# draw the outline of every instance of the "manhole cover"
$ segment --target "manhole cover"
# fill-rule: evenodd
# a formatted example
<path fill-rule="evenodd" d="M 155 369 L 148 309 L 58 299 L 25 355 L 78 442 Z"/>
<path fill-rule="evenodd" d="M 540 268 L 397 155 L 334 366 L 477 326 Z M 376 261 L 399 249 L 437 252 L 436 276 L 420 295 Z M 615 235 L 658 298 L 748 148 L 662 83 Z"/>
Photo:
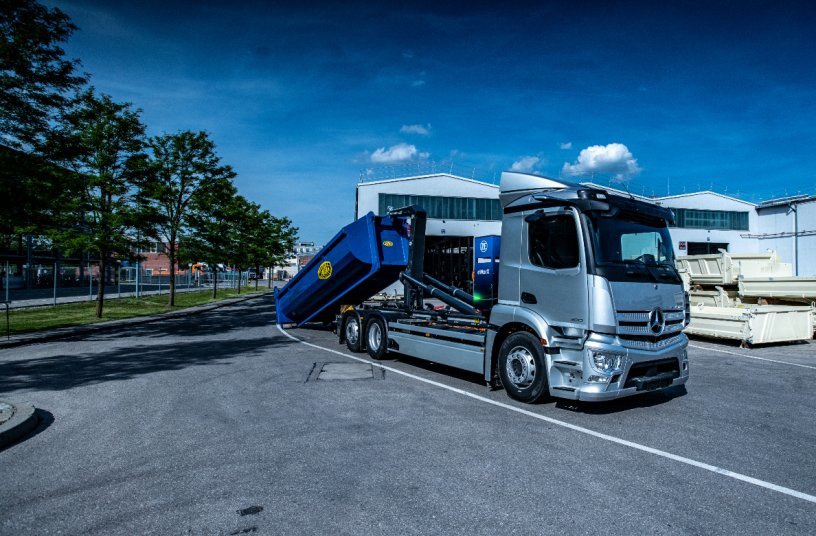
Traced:
<path fill-rule="evenodd" d="M 326 381 L 337 380 L 373 379 L 374 375 L 371 365 L 360 363 L 324 363 L 317 379 Z"/>

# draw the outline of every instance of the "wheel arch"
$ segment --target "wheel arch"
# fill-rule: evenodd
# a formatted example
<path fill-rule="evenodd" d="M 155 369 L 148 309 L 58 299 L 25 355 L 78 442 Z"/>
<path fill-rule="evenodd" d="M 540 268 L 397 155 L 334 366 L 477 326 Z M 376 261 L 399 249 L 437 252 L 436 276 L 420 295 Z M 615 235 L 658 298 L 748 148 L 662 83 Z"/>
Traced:
<path fill-rule="evenodd" d="M 549 340 L 547 336 L 547 326 L 543 322 L 537 329 L 530 323 L 519 321 L 513 321 L 505 324 L 498 328 L 492 338 L 492 342 L 488 346 L 490 349 L 490 359 L 486 361 L 485 380 L 492 385 L 496 384 L 499 352 L 504 340 L 512 334 L 520 331 L 524 331 L 531 334 L 545 347 L 549 346 Z"/>

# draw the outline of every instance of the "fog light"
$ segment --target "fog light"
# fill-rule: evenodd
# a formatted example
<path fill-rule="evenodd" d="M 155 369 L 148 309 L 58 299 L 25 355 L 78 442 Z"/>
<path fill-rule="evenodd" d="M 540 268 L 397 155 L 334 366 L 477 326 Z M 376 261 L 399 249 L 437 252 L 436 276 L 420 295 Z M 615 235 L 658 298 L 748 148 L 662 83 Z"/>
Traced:
<path fill-rule="evenodd" d="M 623 355 L 604 351 L 592 351 L 592 365 L 598 372 L 607 373 L 615 371 L 622 371 Z"/>
<path fill-rule="evenodd" d="M 610 377 L 608 376 L 591 375 L 587 380 L 590 383 L 606 383 L 609 381 Z"/>

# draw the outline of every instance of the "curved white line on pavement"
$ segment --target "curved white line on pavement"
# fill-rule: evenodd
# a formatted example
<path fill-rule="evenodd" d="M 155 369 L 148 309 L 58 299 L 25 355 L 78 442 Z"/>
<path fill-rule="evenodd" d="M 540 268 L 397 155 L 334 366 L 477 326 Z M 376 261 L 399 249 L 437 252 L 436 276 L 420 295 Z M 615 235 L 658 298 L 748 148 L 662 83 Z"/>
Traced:
<path fill-rule="evenodd" d="M 746 358 L 782 364 L 804 368 L 814 370 L 816 370 L 816 366 L 795 363 L 749 355 L 741 353 L 708 347 L 689 344 L 688 346 L 692 348 L 707 350 L 713 351 Z"/>
<path fill-rule="evenodd" d="M 807 501 L 816 504 L 816 496 L 801 492 L 712 465 L 612 436 L 566 422 L 542 415 L 501 402 L 495 401 L 488 398 L 412 374 L 372 361 L 327 348 L 298 339 L 284 330 L 278 323 L 277 329 L 288 338 L 310 347 L 332 353 L 364 363 L 381 368 L 395 374 L 401 375 L 473 399 L 555 425 L 604 440 L 702 469 L 786 495 Z"/>

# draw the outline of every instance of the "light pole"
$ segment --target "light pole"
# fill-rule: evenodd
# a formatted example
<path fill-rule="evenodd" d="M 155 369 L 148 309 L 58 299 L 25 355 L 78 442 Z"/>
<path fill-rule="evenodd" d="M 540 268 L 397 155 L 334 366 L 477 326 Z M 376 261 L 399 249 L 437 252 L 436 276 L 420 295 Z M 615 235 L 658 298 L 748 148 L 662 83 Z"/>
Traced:
<path fill-rule="evenodd" d="M 793 202 L 788 204 L 788 213 L 793 212 L 794 214 L 794 241 L 795 275 L 798 276 L 799 274 L 799 266 L 798 243 L 798 209 Z"/>

